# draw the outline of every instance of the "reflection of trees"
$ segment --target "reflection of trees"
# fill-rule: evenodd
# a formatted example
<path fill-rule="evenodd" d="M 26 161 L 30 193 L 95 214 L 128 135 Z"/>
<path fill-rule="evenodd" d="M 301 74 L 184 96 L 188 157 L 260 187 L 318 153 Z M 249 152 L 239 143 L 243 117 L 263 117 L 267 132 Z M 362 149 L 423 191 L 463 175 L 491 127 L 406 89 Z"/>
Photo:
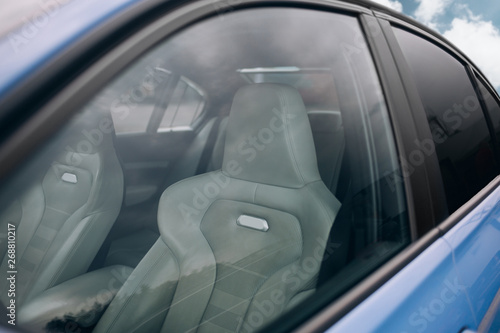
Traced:
<path fill-rule="evenodd" d="M 190 311 L 188 306 L 200 293 L 204 294 L 215 287 L 212 280 L 216 269 L 216 284 L 226 280 L 238 280 L 242 273 L 253 275 L 255 280 L 262 280 L 271 275 L 277 267 L 268 264 L 267 270 L 263 272 L 260 266 L 262 260 L 269 260 L 284 263 L 290 263 L 298 258 L 301 241 L 293 243 L 288 240 L 281 240 L 273 243 L 262 249 L 258 247 L 249 250 L 251 255 L 241 257 L 235 256 L 218 263 L 216 267 L 212 265 L 194 265 L 182 274 L 181 279 L 190 280 L 190 290 L 183 289 L 181 293 L 174 297 L 179 280 L 177 276 L 172 276 L 170 280 L 165 276 L 167 265 L 160 264 L 153 268 L 158 275 L 158 279 L 146 279 L 138 272 L 132 273 L 128 280 L 113 300 L 99 302 L 99 295 L 87 295 L 91 299 L 85 305 L 66 309 L 63 314 L 59 315 L 46 324 L 43 331 L 48 333 L 73 332 L 83 333 L 92 332 L 111 302 L 115 302 L 117 308 L 126 307 L 124 311 L 117 320 L 126 320 L 127 313 L 138 311 L 137 315 L 147 317 L 149 321 L 130 323 L 126 330 L 133 330 L 149 332 L 159 331 L 169 310 L 176 306 L 183 311 Z M 219 316 L 223 316 L 232 310 L 231 306 L 221 313 L 204 317 L 203 323 L 209 322 Z M 233 306 L 248 306 L 252 298 L 241 296 L 241 303 Z M 270 285 L 267 289 L 260 292 L 267 292 L 284 284 L 281 278 L 277 280 L 277 285 Z M 135 309 L 126 304 L 138 304 L 143 300 L 151 300 L 148 305 L 143 304 Z M 306 279 L 310 279 L 307 271 L 299 271 Z M 191 283 L 194 281 L 206 281 L 206 283 Z M 301 270 L 300 266 L 295 268 Z M 259 286 L 259 282 L 254 282 Z M 110 314 L 115 312 L 110 310 Z"/>
<path fill-rule="evenodd" d="M 44 331 L 47 333 L 88 333 L 92 332 L 108 307 L 112 300 L 104 304 L 95 301 L 92 306 L 84 308 L 76 313 L 70 311 L 62 316 L 63 317 L 56 317 L 46 324 Z M 135 297 L 142 294 L 147 295 L 154 295 L 163 290 L 163 292 L 166 285 L 162 284 L 156 288 L 152 288 L 144 283 L 139 289 L 135 291 L 131 297 Z M 166 283 L 171 284 L 171 281 Z"/>
<path fill-rule="evenodd" d="M 92 331 L 99 320 L 102 316 L 109 304 L 103 305 L 96 301 L 90 309 L 86 308 L 76 313 L 68 312 L 70 313 L 66 314 L 61 318 L 56 318 L 51 321 L 46 325 L 45 330 L 47 333 L 66 332 L 78 332 L 83 333 Z"/>

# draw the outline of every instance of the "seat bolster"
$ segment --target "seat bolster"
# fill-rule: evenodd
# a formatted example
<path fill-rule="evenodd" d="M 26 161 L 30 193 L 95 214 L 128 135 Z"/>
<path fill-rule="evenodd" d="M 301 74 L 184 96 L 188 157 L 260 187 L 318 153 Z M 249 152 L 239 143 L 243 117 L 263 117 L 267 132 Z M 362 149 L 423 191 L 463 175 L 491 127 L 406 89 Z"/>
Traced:
<path fill-rule="evenodd" d="M 331 193 L 322 181 L 309 183 L 300 190 L 293 190 L 261 185 L 256 192 L 256 202 L 273 206 L 293 214 L 302 222 L 303 251 L 300 258 L 294 262 L 283 267 L 266 280 L 256 293 L 248 310 L 242 325 L 243 331 L 251 332 L 259 328 L 252 326 L 256 317 L 261 316 L 263 308 L 267 312 L 263 317 L 263 324 L 270 322 L 284 311 L 297 302 L 297 297 L 301 299 L 311 293 L 314 289 L 324 253 L 328 246 L 327 241 L 328 233 L 340 208 L 341 204 Z"/>
<path fill-rule="evenodd" d="M 19 259 L 21 258 L 28 245 L 30 240 L 36 232 L 41 220 L 45 209 L 44 202 L 44 195 L 41 186 L 35 186 L 18 200 L 16 200 L 17 204 L 13 203 L 10 209 L 0 217 L 0 225 L 4 228 L 3 230 L 7 231 L 7 224 L 13 222 L 16 224 L 16 256 L 19 262 L 18 269 L 20 273 L 19 276 L 23 273 L 23 268 Z M 6 256 L 7 247 L 6 246 L 2 256 L 2 262 L 0 266 L 2 273 L 0 281 L 0 299 L 3 303 L 8 301 L 7 294 L 8 282 L 5 275 L 8 270 L 8 256 Z M 18 208 L 21 211 L 15 212 Z M 18 285 L 18 291 L 21 286 Z"/>
<path fill-rule="evenodd" d="M 218 195 L 215 190 L 215 178 L 210 176 L 221 174 L 220 171 L 208 174 L 203 174 L 177 183 L 166 190 L 161 197 L 158 212 L 158 220 L 161 238 L 169 247 L 178 262 L 180 278 L 176 293 L 163 327 L 172 332 L 183 332 L 188 331 L 198 325 L 201 320 L 209 301 L 216 278 L 216 263 L 212 249 L 200 229 L 201 222 L 207 210 Z"/>
<path fill-rule="evenodd" d="M 82 327 L 92 327 L 99 319 L 101 315 L 112 300 L 122 285 L 130 275 L 132 268 L 118 265 L 104 268 L 87 273 L 70 280 L 64 282 L 52 288 L 46 290 L 24 305 L 20 310 L 18 316 L 18 321 L 20 326 L 31 331 L 45 331 L 46 328 L 61 328 L 66 326 L 69 322 L 77 324 Z"/>
<path fill-rule="evenodd" d="M 118 333 L 127 332 L 159 332 L 164 321 L 175 293 L 179 276 L 179 269 L 176 258 L 162 240 L 158 240 L 132 273 L 115 297 L 94 330 L 95 333 L 105 332 L 109 333 L 114 332 Z"/>
<path fill-rule="evenodd" d="M 147 332 L 160 331 L 161 327 L 172 332 L 185 332 L 198 325 L 208 304 L 215 280 L 215 261 L 213 253 L 207 241 L 200 230 L 200 222 L 213 200 L 202 194 L 206 185 L 215 182 L 215 178 L 205 174 L 181 181 L 169 187 L 162 195 L 158 210 L 158 221 L 160 232 L 160 237 L 139 264 L 113 301 L 96 328 L 95 332 L 121 332 L 128 331 Z M 221 174 L 219 170 L 211 174 Z"/>
<path fill-rule="evenodd" d="M 28 300 L 45 290 L 65 281 L 73 278 L 86 271 L 91 263 L 110 228 L 112 224 L 102 223 L 116 217 L 115 211 L 110 210 L 93 214 L 84 218 L 83 219 L 81 214 L 85 209 L 81 209 L 68 219 L 63 227 L 59 232 L 41 264 L 35 280 L 31 280 L 33 281 L 25 300 Z"/>

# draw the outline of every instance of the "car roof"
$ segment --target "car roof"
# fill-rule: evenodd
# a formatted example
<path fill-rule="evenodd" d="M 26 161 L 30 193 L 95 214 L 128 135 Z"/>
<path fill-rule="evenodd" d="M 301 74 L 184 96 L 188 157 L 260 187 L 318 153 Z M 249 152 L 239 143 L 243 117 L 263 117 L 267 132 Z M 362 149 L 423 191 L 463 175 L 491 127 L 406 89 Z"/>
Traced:
<path fill-rule="evenodd" d="M 153 0 L 56 0 L 60 7 L 53 13 L 43 16 L 44 10 L 41 14 L 24 21 L 23 25 L 5 35 L 0 37 L 0 54 L 2 54 L 2 61 L 0 65 L 0 100 L 18 85 L 31 76 L 44 65 L 69 49 L 74 44 L 83 39 L 91 32 L 99 28 L 103 24 L 136 4 L 154 2 Z M 346 2 L 390 15 L 422 29 L 449 45 L 467 60 L 466 56 L 440 35 L 409 17 L 374 2 L 366 0 L 339 0 L 336 2 Z"/>

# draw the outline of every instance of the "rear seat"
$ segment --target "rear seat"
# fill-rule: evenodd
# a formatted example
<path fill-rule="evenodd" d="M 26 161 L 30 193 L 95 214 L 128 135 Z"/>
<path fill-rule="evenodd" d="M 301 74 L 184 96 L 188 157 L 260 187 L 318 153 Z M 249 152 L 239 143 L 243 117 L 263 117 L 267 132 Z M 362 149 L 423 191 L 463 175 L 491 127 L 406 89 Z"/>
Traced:
<path fill-rule="evenodd" d="M 333 194 L 336 193 L 345 145 L 342 119 L 340 111 L 320 110 L 313 110 L 308 112 L 316 150 L 319 171 L 323 181 Z M 111 245 L 105 262 L 105 266 L 117 265 L 136 266 L 159 237 L 159 232 L 145 229 L 131 235 L 115 240 Z M 215 118 L 207 122 L 206 128 L 200 131 L 200 140 L 195 140 L 193 149 L 189 149 L 179 165 L 182 172 L 171 176 L 167 186 L 174 182 L 195 175 L 193 164 L 198 165 L 199 157 L 208 140 L 207 130 L 209 133 L 216 124 Z M 221 168 L 222 164 L 224 144 L 228 117 L 223 117 L 219 123 L 213 149 L 206 165 L 202 167 L 201 173 L 213 171 Z M 192 156 L 197 156 L 194 162 Z M 190 171 L 186 166 L 191 165 Z"/>

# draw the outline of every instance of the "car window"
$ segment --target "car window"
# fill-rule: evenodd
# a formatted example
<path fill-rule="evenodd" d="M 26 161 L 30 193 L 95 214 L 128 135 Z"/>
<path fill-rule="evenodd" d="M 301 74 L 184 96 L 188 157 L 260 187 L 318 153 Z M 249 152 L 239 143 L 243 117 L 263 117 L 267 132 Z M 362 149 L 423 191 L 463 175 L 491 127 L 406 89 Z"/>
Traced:
<path fill-rule="evenodd" d="M 163 326 L 175 333 L 194 329 L 218 332 L 250 332 L 261 328 L 308 301 L 339 297 L 407 246 L 411 240 L 404 183 L 387 181 L 402 173 L 386 105 L 372 58 L 356 16 L 293 8 L 268 8 L 237 11 L 200 21 L 174 34 L 129 66 L 82 108 L 47 144 L 38 150 L 0 191 L 3 231 L 11 224 L 18 229 L 19 286 L 18 310 L 24 313 L 24 328 L 53 328 L 73 326 L 97 331 L 159 331 Z M 115 133 L 147 132 L 168 132 L 161 143 L 152 141 L 159 157 L 169 149 L 188 146 L 162 169 L 167 175 L 182 174 L 179 180 L 140 204 L 121 206 L 124 189 L 123 174 L 148 167 L 152 161 L 141 159 L 145 151 L 142 136 L 127 136 L 126 157 L 135 156 L 133 167 L 123 164 L 117 151 Z M 198 127 L 190 136 L 178 135 L 176 128 L 190 127 L 198 118 Z M 210 164 L 189 174 L 189 166 L 199 165 L 205 154 Z M 1 301 L 7 305 L 9 300 L 5 292 Z"/>
<path fill-rule="evenodd" d="M 173 73 L 155 64 L 155 62 L 148 58 L 144 65 L 137 68 L 137 72 L 131 70 L 123 74 L 120 80 L 106 88 L 100 95 L 99 102 L 110 108 L 115 130 L 118 135 L 135 133 L 180 131 L 185 130 L 193 130 L 193 126 L 202 114 L 206 103 L 205 95 L 201 88 L 187 78 Z"/>
<path fill-rule="evenodd" d="M 431 131 L 440 167 L 448 205 L 449 213 L 453 212 L 467 201 L 494 178 L 494 157 L 491 143 L 491 139 L 481 106 L 469 76 L 463 64 L 443 49 L 428 41 L 414 34 L 399 28 L 394 28 L 395 34 L 410 68 L 424 107 Z M 434 148 L 429 147 L 427 155 L 432 157 Z"/>
<path fill-rule="evenodd" d="M 192 129 L 191 125 L 194 123 L 201 114 L 205 106 L 204 93 L 194 83 L 185 77 L 181 77 L 175 87 L 163 117 L 157 130 L 159 132 L 186 129 Z"/>

